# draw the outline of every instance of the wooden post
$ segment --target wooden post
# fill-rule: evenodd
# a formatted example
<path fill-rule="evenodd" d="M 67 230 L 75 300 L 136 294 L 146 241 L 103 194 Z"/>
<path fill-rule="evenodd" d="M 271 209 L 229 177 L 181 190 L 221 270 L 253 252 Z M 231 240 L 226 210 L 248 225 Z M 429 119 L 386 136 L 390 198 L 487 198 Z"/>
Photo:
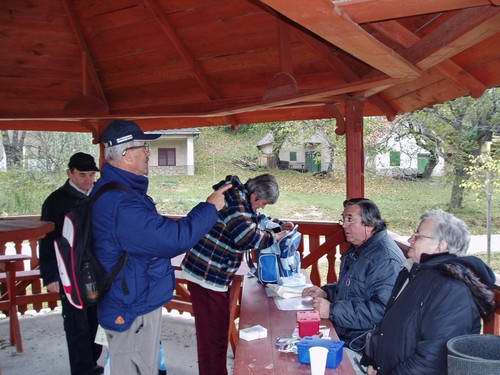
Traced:
<path fill-rule="evenodd" d="M 359 197 L 364 197 L 364 158 L 363 135 L 363 102 L 356 100 L 347 100 L 345 106 L 345 123 L 346 145 L 346 191 L 347 199 Z"/>
<path fill-rule="evenodd" d="M 105 161 L 104 154 L 104 145 L 101 143 L 99 143 L 99 169 L 102 169 L 103 166 Z"/>

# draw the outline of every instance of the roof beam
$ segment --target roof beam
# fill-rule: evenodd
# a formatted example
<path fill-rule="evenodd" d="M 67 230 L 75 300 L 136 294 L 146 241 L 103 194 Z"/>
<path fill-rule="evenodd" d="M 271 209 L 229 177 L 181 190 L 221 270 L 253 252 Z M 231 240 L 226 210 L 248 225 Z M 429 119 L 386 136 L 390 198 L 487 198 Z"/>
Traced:
<path fill-rule="evenodd" d="M 91 81 L 105 107 L 109 112 L 109 105 L 107 100 L 101 83 L 96 70 L 92 55 L 84 37 L 81 25 L 75 11 L 73 0 L 65 0 L 64 3 L 70 22 L 72 28 L 75 35 L 82 54 L 82 59 L 86 61 L 86 68 L 90 74 Z M 82 72 L 82 78 L 86 81 L 86 76 L 85 72 Z M 82 82 L 83 91 L 85 91 L 86 83 L 87 82 Z M 88 93 L 82 92 L 85 96 Z M 82 70 L 85 69 L 82 65 Z"/>
<path fill-rule="evenodd" d="M 486 85 L 457 64 L 451 60 L 445 60 L 436 66 L 436 69 L 443 75 L 450 79 L 458 86 L 469 92 L 474 97 L 480 97 L 486 89 Z M 397 21 L 385 21 L 387 22 L 375 23 L 369 26 L 395 41 L 404 47 L 409 48 L 421 41 L 420 40 L 422 39 Z"/>
<path fill-rule="evenodd" d="M 220 98 L 220 96 L 210 81 L 202 68 L 195 60 L 191 53 L 180 38 L 162 10 L 155 0 L 143 0 L 146 7 L 151 13 L 163 32 L 165 34 L 184 61 L 190 68 L 198 82 L 211 100 Z"/>
<path fill-rule="evenodd" d="M 339 1 L 334 1 L 333 4 L 347 13 L 354 22 L 360 24 L 420 15 L 435 13 L 480 6 L 489 5 L 496 2 L 500 0 L 401 0 L 343 0 Z"/>
<path fill-rule="evenodd" d="M 82 124 L 81 121 L 73 120 L 58 121 L 52 120 L 12 120 L 4 121 L 0 120 L 0 129 L 17 130 L 22 130 L 39 131 L 42 129 L 45 131 L 54 131 L 75 132 L 88 133 L 89 129 Z"/>
<path fill-rule="evenodd" d="M 236 114 L 267 110 L 271 110 L 279 107 L 288 106 L 306 101 L 318 100 L 346 94 L 355 94 L 375 87 L 393 85 L 404 82 L 404 79 L 380 77 L 363 79 L 350 83 L 341 84 L 335 87 L 321 90 L 317 90 L 291 95 L 277 99 L 258 101 L 254 98 L 251 102 L 247 100 L 237 104 L 225 99 L 211 102 L 212 108 L 208 107 L 204 110 L 199 110 L 203 106 L 194 104 L 182 111 L 179 106 L 171 106 L 171 112 L 168 111 L 166 106 L 160 106 L 158 110 L 142 111 L 143 115 L 136 115 L 137 111 L 133 113 L 129 113 L 125 111 L 116 111 L 110 114 L 94 115 L 85 114 L 79 115 L 68 115 L 64 117 L 67 119 L 100 119 L 127 118 L 208 118 L 230 116 Z M 8 120 L 40 120 L 61 119 L 61 113 L 53 114 L 34 114 L 26 116 L 3 114 L 3 119 L 0 117 L 0 122 Z"/>
<path fill-rule="evenodd" d="M 393 50 L 381 43 L 349 18 L 346 12 L 335 6 L 329 0 L 259 0 L 279 13 L 316 34 L 322 38 L 371 66 L 393 78 L 417 78 L 420 74 L 419 69 L 407 61 Z"/>
<path fill-rule="evenodd" d="M 315 50 L 318 54 L 324 58 L 332 69 L 332 70 L 340 72 L 346 82 L 352 82 L 360 79 L 360 77 L 332 51 L 330 47 L 318 41 L 305 33 L 300 32 L 299 35 L 305 43 Z M 380 95 L 376 94 L 369 98 L 370 102 L 379 108 L 386 116 L 390 120 L 396 116 L 397 112 L 391 105 L 391 104 Z"/>
<path fill-rule="evenodd" d="M 437 28 L 406 50 L 405 56 L 408 60 L 416 63 L 419 68 L 426 70 L 454 56 L 487 38 L 495 34 L 500 32 L 500 7 L 487 6 L 465 9 L 457 12 L 457 14 L 441 23 Z"/>

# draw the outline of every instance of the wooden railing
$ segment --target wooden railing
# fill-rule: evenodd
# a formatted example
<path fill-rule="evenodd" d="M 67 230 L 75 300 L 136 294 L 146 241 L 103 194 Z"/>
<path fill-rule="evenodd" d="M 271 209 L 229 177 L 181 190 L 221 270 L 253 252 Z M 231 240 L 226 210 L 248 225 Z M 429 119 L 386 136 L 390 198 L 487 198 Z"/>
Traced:
<path fill-rule="evenodd" d="M 309 271 L 311 282 L 316 285 L 334 282 L 338 279 L 335 264 L 341 254 L 347 250 L 348 245 L 345 240 L 342 228 L 337 223 L 325 222 L 295 221 L 299 226 L 299 230 L 304 236 L 299 250 L 302 256 L 302 267 Z M 23 238 L 18 238 L 9 246 L 14 246 L 16 253 L 21 253 L 21 245 L 31 250 L 31 258 L 29 266 L 24 269 L 19 269 L 16 287 L 18 298 L 19 311 L 24 312 L 30 307 L 38 312 L 45 301 L 51 309 L 57 305 L 58 295 L 44 292 L 39 276 L 38 269 L 37 240 L 45 235 L 38 230 L 26 230 Z M 484 323 L 484 332 L 500 335 L 500 281 L 497 277 L 497 284 L 495 291 L 497 306 L 496 312 Z M 186 290 L 180 283 L 176 289 L 177 295 L 175 303 L 168 305 L 168 307 L 190 312 L 192 311 Z M 7 312 L 6 294 L 4 290 L 5 282 L 5 276 L 0 273 L 0 311 Z M 0 254 L 4 254 L 6 244 L 0 235 Z M 404 249 L 406 245 L 401 241 L 399 245 Z M 237 309 L 233 316 L 238 316 Z M 238 288 L 235 294 L 242 289 Z"/>
<path fill-rule="evenodd" d="M 17 254 L 23 253 L 32 256 L 27 266 L 20 262 L 16 274 L 16 286 L 17 304 L 19 312 L 24 313 L 30 305 L 32 310 L 39 311 L 42 309 L 44 301 L 48 303 L 48 307 L 52 309 L 57 305 L 57 301 L 59 297 L 57 294 L 49 293 L 42 286 L 39 270 L 39 261 L 37 249 L 38 240 L 42 238 L 53 229 L 53 224 L 40 222 L 38 216 L 25 216 L 21 217 L 0 218 L 0 255 L 6 254 L 6 250 L 9 249 L 8 255 L 13 252 Z M 8 306 L 6 287 L 6 278 L 5 273 L 0 273 L 0 310 L 7 314 Z"/>

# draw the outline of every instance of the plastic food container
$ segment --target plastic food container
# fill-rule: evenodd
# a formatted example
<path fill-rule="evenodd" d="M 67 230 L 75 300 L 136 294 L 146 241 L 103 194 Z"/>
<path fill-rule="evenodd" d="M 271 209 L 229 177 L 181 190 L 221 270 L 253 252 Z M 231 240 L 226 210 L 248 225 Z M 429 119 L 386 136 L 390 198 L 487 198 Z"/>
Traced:
<path fill-rule="evenodd" d="M 298 357 L 299 362 L 303 364 L 310 364 L 309 347 L 320 346 L 328 348 L 328 353 L 326 367 L 329 368 L 337 368 L 340 364 L 342 360 L 343 356 L 343 350 L 344 342 L 340 340 L 314 339 L 311 337 L 304 337 L 301 341 L 297 343 Z"/>
<path fill-rule="evenodd" d="M 299 336 L 302 337 L 309 336 L 313 336 L 319 333 L 319 329 L 320 319 L 319 312 L 315 311 L 297 311 L 297 320 Z"/>

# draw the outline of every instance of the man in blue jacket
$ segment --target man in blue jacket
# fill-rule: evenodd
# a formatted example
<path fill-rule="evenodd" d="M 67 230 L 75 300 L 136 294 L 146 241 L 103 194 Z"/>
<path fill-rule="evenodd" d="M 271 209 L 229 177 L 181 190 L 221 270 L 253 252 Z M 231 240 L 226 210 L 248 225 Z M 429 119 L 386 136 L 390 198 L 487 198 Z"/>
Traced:
<path fill-rule="evenodd" d="M 347 253 L 342 256 L 339 278 L 337 283 L 326 285 L 321 288 L 315 286 L 304 290 L 303 295 L 314 297 L 314 307 L 320 314 L 321 318 L 330 318 L 340 338 L 345 341 L 348 348 L 357 352 L 363 349 L 366 333 L 373 328 L 382 318 L 396 279 L 405 262 L 405 258 L 397 245 L 388 235 L 385 222 L 381 217 L 379 209 L 372 201 L 367 199 L 355 198 L 344 202 L 344 210 L 340 222 L 343 227 L 346 239 L 351 245 Z"/>
<path fill-rule="evenodd" d="M 95 185 L 94 193 L 111 181 L 120 184 L 119 188 L 105 193 L 96 201 L 92 213 L 92 220 L 95 254 L 108 274 L 125 252 L 127 256 L 123 269 L 119 272 L 110 289 L 98 304 L 98 317 L 100 325 L 105 329 L 108 342 L 112 375 L 145 374 L 158 374 L 158 359 L 161 325 L 161 306 L 172 298 L 175 281 L 174 273 L 170 259 L 184 252 L 196 244 L 216 223 L 218 216 L 217 211 L 224 206 L 224 193 L 231 185 L 225 186 L 211 194 L 204 203 L 200 203 L 189 212 L 185 218 L 175 221 L 157 213 L 153 200 L 147 195 L 149 150 L 147 141 L 158 138 L 161 134 L 144 134 L 135 122 L 114 119 L 106 128 L 100 139 L 105 146 L 106 163 L 101 170 L 101 177 Z"/>

